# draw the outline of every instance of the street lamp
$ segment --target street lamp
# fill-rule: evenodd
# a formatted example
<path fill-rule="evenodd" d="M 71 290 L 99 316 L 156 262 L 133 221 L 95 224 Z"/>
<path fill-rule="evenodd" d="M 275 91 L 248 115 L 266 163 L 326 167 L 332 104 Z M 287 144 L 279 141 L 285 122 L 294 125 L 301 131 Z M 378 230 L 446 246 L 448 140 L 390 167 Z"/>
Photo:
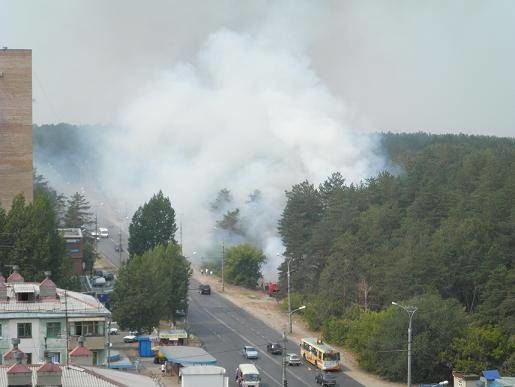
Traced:
<path fill-rule="evenodd" d="M 287 293 L 288 313 L 288 333 L 291 334 L 292 332 L 292 326 L 291 313 L 292 315 L 291 306 L 290 285 L 290 274 L 291 272 L 290 267 L 290 263 L 295 259 L 293 258 L 286 258 L 287 270 Z M 277 253 L 276 255 L 278 256 L 281 254 Z"/>
<path fill-rule="evenodd" d="M 287 337 L 286 333 L 283 332 L 283 336 L 282 367 L 282 384 L 283 386 L 287 386 L 288 384 L 286 376 L 286 351 Z M 306 309 L 306 305 L 305 305 L 300 306 L 300 307 L 288 312 L 289 319 L 290 325 L 290 330 L 291 328 L 291 315 L 296 312 L 302 310 Z"/>
<path fill-rule="evenodd" d="M 417 310 L 417 308 L 412 306 L 405 306 L 396 302 L 392 301 L 392 305 L 398 306 L 399 307 L 408 313 L 409 317 L 408 336 L 408 374 L 407 387 L 411 387 L 411 357 L 412 335 L 412 320 L 413 316 Z"/>

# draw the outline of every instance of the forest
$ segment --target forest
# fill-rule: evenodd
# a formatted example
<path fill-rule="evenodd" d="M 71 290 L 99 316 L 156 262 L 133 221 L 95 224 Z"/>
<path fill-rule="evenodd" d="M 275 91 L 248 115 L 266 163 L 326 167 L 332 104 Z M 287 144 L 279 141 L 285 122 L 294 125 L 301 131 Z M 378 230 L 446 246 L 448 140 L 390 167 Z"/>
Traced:
<path fill-rule="evenodd" d="M 286 192 L 287 201 L 279 223 L 279 232 L 286 248 L 285 257 L 291 260 L 294 307 L 306 302 L 308 306 L 304 316 L 312 328 L 320 329 L 325 339 L 353 350 L 364 368 L 392 380 L 405 380 L 407 369 L 405 348 L 408 314 L 391 302 L 418 308 L 413 318 L 413 378 L 415 382 L 449 379 L 451 370 L 479 373 L 486 368 L 496 368 L 508 375 L 515 373 L 515 270 L 513 266 L 515 255 L 515 139 L 462 135 L 398 134 L 386 133 L 382 135 L 382 145 L 390 166 L 387 170 L 358 184 L 348 184 L 337 171 L 318 187 L 308 181 L 299 182 Z M 285 289 L 286 263 L 280 266 L 282 289 Z"/>

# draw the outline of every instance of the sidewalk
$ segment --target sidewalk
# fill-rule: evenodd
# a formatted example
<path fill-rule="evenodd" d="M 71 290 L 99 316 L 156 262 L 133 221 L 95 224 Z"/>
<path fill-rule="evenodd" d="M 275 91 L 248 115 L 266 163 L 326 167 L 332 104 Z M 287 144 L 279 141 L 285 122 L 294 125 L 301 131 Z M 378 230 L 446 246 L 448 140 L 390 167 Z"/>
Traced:
<path fill-rule="evenodd" d="M 247 289 L 242 287 L 225 284 L 225 292 L 221 293 L 221 282 L 218 277 L 202 275 L 196 267 L 193 267 L 193 278 L 201 283 L 210 285 L 216 292 L 240 307 L 269 326 L 279 331 L 286 331 L 288 322 L 287 315 L 280 309 L 279 304 L 275 298 L 270 297 L 263 292 Z M 358 364 L 353 354 L 343 348 L 334 346 L 340 351 L 343 365 L 348 368 L 347 375 L 365 386 L 384 387 L 403 386 L 404 384 L 389 382 L 381 379 L 360 369 Z M 319 337 L 320 333 L 312 331 L 308 328 L 305 322 L 297 316 L 293 315 L 292 323 L 293 327 L 293 334 L 288 336 L 298 342 L 303 337 Z"/>

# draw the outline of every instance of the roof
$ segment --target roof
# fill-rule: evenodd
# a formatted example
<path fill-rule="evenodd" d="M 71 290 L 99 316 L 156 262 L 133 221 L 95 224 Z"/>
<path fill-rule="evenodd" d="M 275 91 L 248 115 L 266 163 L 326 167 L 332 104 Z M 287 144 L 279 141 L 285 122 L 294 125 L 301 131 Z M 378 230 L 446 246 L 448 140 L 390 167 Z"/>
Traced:
<path fill-rule="evenodd" d="M 259 374 L 259 372 L 254 364 L 246 363 L 242 363 L 244 364 L 239 364 L 239 368 L 243 374 Z"/>
<path fill-rule="evenodd" d="M 36 372 L 61 372 L 61 370 L 60 365 L 49 362 L 44 364 L 36 370 L 38 371 Z"/>
<path fill-rule="evenodd" d="M 14 353 L 19 352 L 23 354 L 24 354 L 24 352 L 17 348 L 11 348 L 8 352 L 4 353 L 3 357 L 5 358 L 3 359 L 9 359 L 13 358 L 14 354 Z"/>
<path fill-rule="evenodd" d="M 65 228 L 61 229 L 58 229 L 58 230 L 61 234 L 63 238 L 82 238 L 82 230 L 79 228 Z"/>
<path fill-rule="evenodd" d="M 500 379 L 501 377 L 498 371 L 499 370 L 485 370 L 483 371 L 482 372 L 483 376 L 488 380 L 493 380 Z"/>
<path fill-rule="evenodd" d="M 6 372 L 8 374 L 27 373 L 32 372 L 26 365 L 22 364 L 15 363 L 8 368 Z"/>
<path fill-rule="evenodd" d="M 339 352 L 331 346 L 315 338 L 302 338 L 302 341 L 306 341 L 309 344 L 325 352 Z"/>
<path fill-rule="evenodd" d="M 183 329 L 171 329 L 167 330 L 161 330 L 159 333 L 159 339 L 177 340 L 181 338 L 187 338 L 188 336 L 187 332 Z"/>
<path fill-rule="evenodd" d="M 24 279 L 18 272 L 14 272 L 7 278 L 7 282 L 24 282 Z"/>
<path fill-rule="evenodd" d="M 61 379 L 62 387 L 88 387 L 92 386 L 99 387 L 108 387 L 139 386 L 139 384 L 122 383 L 103 375 L 98 374 L 93 366 L 89 369 L 71 365 L 67 367 L 63 365 L 56 365 L 62 370 Z M 32 365 L 28 366 L 16 364 L 15 366 L 22 366 L 32 373 L 32 386 L 37 386 L 37 371 L 42 365 Z M 8 379 L 7 374 L 9 367 L 5 366 L 0 366 L 0 386 L 8 386 Z"/>
<path fill-rule="evenodd" d="M 94 353 L 85 347 L 80 345 L 76 347 L 71 351 L 70 351 L 69 355 L 75 357 L 88 356 L 92 356 L 93 354 Z"/>
<path fill-rule="evenodd" d="M 35 301 L 31 301 L 17 302 L 15 293 L 32 292 L 39 296 L 40 291 L 40 283 L 16 282 L 18 283 L 6 283 L 7 287 L 7 291 L 8 301 L 2 303 L 2 319 L 17 318 L 34 318 L 36 313 L 40 318 L 47 317 L 64 317 L 66 309 L 70 318 L 76 317 L 97 316 L 107 316 L 111 313 L 102 303 L 92 296 L 87 295 L 80 293 L 56 288 L 57 297 L 44 297 Z M 42 281 L 43 286 L 49 286 L 49 282 Z"/>
<path fill-rule="evenodd" d="M 223 367 L 208 365 L 194 365 L 190 366 L 187 366 L 180 369 L 182 375 L 225 375 L 226 371 Z"/>
<path fill-rule="evenodd" d="M 44 279 L 39 285 L 40 289 L 41 287 L 50 288 L 56 288 L 56 286 L 54 282 L 49 278 L 48 277 Z"/>
<path fill-rule="evenodd" d="M 103 368 L 85 367 L 88 369 L 95 372 L 96 374 L 101 375 L 114 380 L 123 385 L 129 387 L 157 387 L 153 380 L 149 377 L 139 374 L 129 372 L 125 372 Z"/>
<path fill-rule="evenodd" d="M 199 347 L 181 346 L 160 346 L 159 351 L 165 356 L 167 360 L 178 364 L 187 365 L 191 365 L 212 364 L 216 364 L 216 359 L 208 353 L 203 349 Z"/>

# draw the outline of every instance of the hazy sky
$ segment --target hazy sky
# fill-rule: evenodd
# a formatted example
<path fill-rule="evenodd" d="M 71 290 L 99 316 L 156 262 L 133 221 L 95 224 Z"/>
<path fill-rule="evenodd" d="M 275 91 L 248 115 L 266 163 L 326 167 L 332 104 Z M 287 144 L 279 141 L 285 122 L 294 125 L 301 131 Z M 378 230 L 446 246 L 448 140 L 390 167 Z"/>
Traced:
<path fill-rule="evenodd" d="M 64 121 L 78 123 L 117 123 L 123 111 L 165 72 L 178 64 L 198 60 L 198 53 L 217 32 L 226 30 L 253 36 L 258 24 L 261 32 L 264 17 L 271 19 L 268 33 L 295 54 L 295 44 L 301 41 L 306 49 L 302 56 L 319 81 L 344 103 L 351 118 L 351 125 L 357 129 L 476 133 L 515 136 L 515 2 L 510 0 L 399 1 L 341 1 L 285 2 L 226 0 L 212 1 L 44 0 L 0 0 L 0 45 L 12 48 L 29 48 L 33 49 L 34 95 L 34 122 L 41 123 Z"/>

